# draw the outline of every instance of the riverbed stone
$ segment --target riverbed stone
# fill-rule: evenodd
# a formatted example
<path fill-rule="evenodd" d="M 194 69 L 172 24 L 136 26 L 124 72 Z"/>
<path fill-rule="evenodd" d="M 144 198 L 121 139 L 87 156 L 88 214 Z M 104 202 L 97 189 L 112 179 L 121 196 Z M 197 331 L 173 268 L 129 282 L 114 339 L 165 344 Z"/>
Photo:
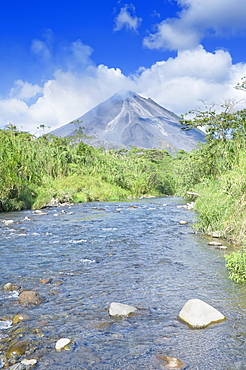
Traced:
<path fill-rule="evenodd" d="M 21 362 L 21 364 L 25 366 L 25 369 L 29 369 L 28 370 L 32 368 L 37 364 L 37 360 L 35 359 L 23 359 Z"/>
<path fill-rule="evenodd" d="M 52 282 L 52 278 L 43 278 L 45 279 L 40 279 L 40 282 L 43 284 L 47 284 Z"/>
<path fill-rule="evenodd" d="M 7 291 L 16 291 L 20 289 L 20 286 L 14 285 L 15 284 L 8 282 L 10 283 L 6 283 L 3 287 L 4 290 Z"/>
<path fill-rule="evenodd" d="M 43 300 L 41 296 L 37 292 L 30 290 L 26 290 L 28 291 L 23 291 L 19 296 L 18 302 L 22 305 L 39 305 Z"/>
<path fill-rule="evenodd" d="M 8 348 L 6 354 L 6 356 L 9 360 L 9 358 L 18 357 L 24 354 L 26 350 L 28 344 L 27 341 L 22 340 L 22 341 L 15 342 L 11 344 Z"/>
<path fill-rule="evenodd" d="M 58 340 L 55 345 L 55 349 L 59 351 L 60 350 L 61 350 L 65 347 L 70 343 L 71 343 L 71 340 L 68 338 L 62 338 Z"/>
<path fill-rule="evenodd" d="M 3 221 L 6 226 L 10 225 L 14 223 L 14 220 L 3 220 Z"/>
<path fill-rule="evenodd" d="M 219 322 L 225 319 L 225 316 L 216 309 L 210 305 L 199 299 L 189 299 L 185 304 L 180 312 L 178 316 L 181 320 L 188 324 L 191 328 L 195 329 L 199 329 L 204 328 L 213 323 Z"/>
<path fill-rule="evenodd" d="M 164 366 L 164 369 L 184 369 L 187 365 L 177 358 L 169 356 L 157 356 L 157 357 L 161 362 L 160 364 L 163 369 Z"/>
<path fill-rule="evenodd" d="M 109 310 L 109 315 L 112 316 L 127 316 L 131 313 L 135 312 L 137 309 L 136 307 L 125 304 L 114 302 L 113 301 L 110 305 Z"/>
<path fill-rule="evenodd" d="M 48 213 L 41 210 L 36 210 L 35 209 L 34 214 L 39 215 L 48 215 Z"/>
<path fill-rule="evenodd" d="M 13 324 L 17 324 L 22 321 L 25 320 L 29 319 L 30 318 L 26 315 L 18 314 L 14 316 L 13 321 L 12 319 Z"/>

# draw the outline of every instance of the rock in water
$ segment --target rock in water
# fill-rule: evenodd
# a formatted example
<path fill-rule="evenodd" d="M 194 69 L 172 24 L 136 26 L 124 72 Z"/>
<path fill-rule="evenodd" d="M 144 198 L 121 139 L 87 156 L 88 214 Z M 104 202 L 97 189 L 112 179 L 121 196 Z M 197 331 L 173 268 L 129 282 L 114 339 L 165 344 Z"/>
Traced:
<path fill-rule="evenodd" d="M 29 359 L 24 359 L 21 361 L 21 365 L 22 363 L 25 367 L 25 369 L 30 369 L 36 365 L 37 364 L 37 360 L 36 359 L 32 359 L 28 360 Z"/>
<path fill-rule="evenodd" d="M 162 368 L 164 367 L 166 369 L 177 369 L 181 370 L 185 368 L 186 366 L 187 365 L 183 363 L 178 359 L 174 357 L 166 356 L 157 356 L 157 358 L 161 361 L 160 364 Z M 163 361 L 163 365 L 162 363 Z"/>
<path fill-rule="evenodd" d="M 191 328 L 198 329 L 206 327 L 212 323 L 216 323 L 225 319 L 225 316 L 217 310 L 208 304 L 203 301 L 199 299 L 192 299 L 187 301 L 180 312 L 178 316 L 181 320 L 187 323 Z"/>
<path fill-rule="evenodd" d="M 55 349 L 59 351 L 60 350 L 67 346 L 71 341 L 70 339 L 66 338 L 62 338 L 60 339 L 56 342 Z"/>
<path fill-rule="evenodd" d="M 23 291 L 19 296 L 18 302 L 23 305 L 29 305 L 27 304 L 34 305 L 39 305 L 43 300 L 42 298 L 37 292 L 33 291 Z"/>
<path fill-rule="evenodd" d="M 109 311 L 109 315 L 114 316 L 126 316 L 130 314 L 131 313 L 135 312 L 138 309 L 134 307 L 126 304 L 116 303 L 118 302 L 114 302 L 110 304 Z"/>
<path fill-rule="evenodd" d="M 18 357 L 24 354 L 26 350 L 28 344 L 27 341 L 22 340 L 24 341 L 15 342 L 10 345 L 6 353 L 6 356 L 9 360 L 9 358 Z"/>
<path fill-rule="evenodd" d="M 6 283 L 3 287 L 4 290 L 7 291 L 16 291 L 20 289 L 20 286 L 15 285 L 11 283 Z"/>

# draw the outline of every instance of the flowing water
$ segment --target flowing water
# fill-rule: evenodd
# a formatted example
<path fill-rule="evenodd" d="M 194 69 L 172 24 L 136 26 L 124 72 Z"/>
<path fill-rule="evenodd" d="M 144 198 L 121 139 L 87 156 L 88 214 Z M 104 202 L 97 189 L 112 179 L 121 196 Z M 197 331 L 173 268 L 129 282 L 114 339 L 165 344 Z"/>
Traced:
<path fill-rule="evenodd" d="M 60 208 L 48 208 L 46 216 L 27 211 L 0 214 L 0 223 L 1 287 L 8 282 L 18 285 L 23 289 L 35 289 L 44 299 L 43 303 L 33 308 L 18 305 L 16 293 L 0 290 L 1 317 L 10 318 L 17 314 L 27 315 L 29 319 L 5 329 L 6 321 L 0 330 L 1 340 L 26 339 L 30 344 L 28 358 L 37 358 L 38 364 L 34 369 L 65 370 L 97 370 L 164 369 L 163 364 L 157 356 L 172 356 L 178 358 L 187 365 L 187 369 L 210 370 L 231 369 L 246 369 L 246 288 L 229 280 L 224 261 L 224 252 L 208 245 L 207 239 L 193 232 L 191 225 L 195 218 L 193 211 L 178 207 L 183 201 L 178 198 L 156 198 L 123 203 L 89 203 Z M 191 329 L 176 317 L 187 300 L 192 298 L 199 298 L 216 308 L 227 317 L 226 321 L 198 330 Z M 109 316 L 108 309 L 111 302 L 119 302 L 135 306 L 140 310 L 126 318 L 114 318 Z M 56 341 L 64 336 L 73 340 L 68 350 L 57 352 L 54 348 Z M 50 283 L 44 284 L 39 281 L 46 278 L 52 279 Z M 15 222 L 8 225 L 1 221 L 10 219 Z M 181 226 L 179 220 L 186 220 L 190 224 Z"/>

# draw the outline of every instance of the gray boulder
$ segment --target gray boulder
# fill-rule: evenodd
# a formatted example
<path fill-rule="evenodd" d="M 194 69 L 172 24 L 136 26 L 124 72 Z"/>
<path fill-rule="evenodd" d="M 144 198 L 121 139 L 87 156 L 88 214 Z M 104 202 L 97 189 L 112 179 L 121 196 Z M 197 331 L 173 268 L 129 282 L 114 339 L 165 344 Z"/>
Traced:
<path fill-rule="evenodd" d="M 18 300 L 19 304 L 24 305 L 39 305 L 43 300 L 41 296 L 37 292 L 33 291 L 29 290 L 31 291 L 24 291 L 19 295 L 19 299 Z"/>
<path fill-rule="evenodd" d="M 199 299 L 192 299 L 187 301 L 180 312 L 178 316 L 181 320 L 187 323 L 191 328 L 198 329 L 206 327 L 212 323 L 221 322 L 226 317 L 213 307 L 203 301 Z"/>
<path fill-rule="evenodd" d="M 138 309 L 134 307 L 126 304 L 116 303 L 118 302 L 114 302 L 110 304 L 109 311 L 109 315 L 112 316 L 126 316 L 130 314 L 131 313 L 135 312 Z"/>

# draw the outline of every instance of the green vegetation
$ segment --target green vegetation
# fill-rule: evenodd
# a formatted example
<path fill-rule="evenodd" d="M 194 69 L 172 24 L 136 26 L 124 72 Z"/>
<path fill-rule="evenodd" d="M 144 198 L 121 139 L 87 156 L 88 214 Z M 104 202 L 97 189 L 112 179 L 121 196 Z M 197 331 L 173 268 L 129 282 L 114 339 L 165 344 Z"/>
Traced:
<path fill-rule="evenodd" d="M 184 194 L 187 190 L 200 194 L 195 203 L 195 208 L 198 213 L 197 229 L 209 235 L 212 231 L 218 231 L 222 237 L 241 247 L 238 251 L 226 256 L 227 267 L 229 271 L 230 277 L 236 281 L 246 281 L 246 251 L 244 246 L 246 245 L 246 159 L 245 155 L 246 143 L 246 109 L 239 111 L 233 112 L 231 105 L 226 104 L 222 113 L 217 113 L 213 110 L 207 110 L 203 112 L 197 112 L 194 118 L 190 120 L 183 117 L 183 123 L 185 128 L 202 126 L 206 126 L 207 130 L 206 144 L 202 145 L 200 149 L 188 154 L 184 153 L 178 160 L 174 167 L 174 172 L 181 174 L 176 183 L 176 191 Z"/>
<path fill-rule="evenodd" d="M 31 208 L 41 208 L 54 198 L 61 202 L 111 201 L 129 199 L 147 195 L 160 196 L 167 194 L 173 194 L 174 190 L 173 178 L 170 173 L 170 164 L 172 160 L 168 152 L 155 150 L 145 150 L 134 148 L 130 150 L 107 151 L 95 149 L 77 140 L 82 135 L 79 131 L 76 137 L 64 138 L 47 135 L 37 138 L 25 132 L 18 132 L 15 127 L 11 126 L 4 130 L 0 130 L 0 159 L 1 163 L 0 172 L 0 211 L 7 211 Z"/>

